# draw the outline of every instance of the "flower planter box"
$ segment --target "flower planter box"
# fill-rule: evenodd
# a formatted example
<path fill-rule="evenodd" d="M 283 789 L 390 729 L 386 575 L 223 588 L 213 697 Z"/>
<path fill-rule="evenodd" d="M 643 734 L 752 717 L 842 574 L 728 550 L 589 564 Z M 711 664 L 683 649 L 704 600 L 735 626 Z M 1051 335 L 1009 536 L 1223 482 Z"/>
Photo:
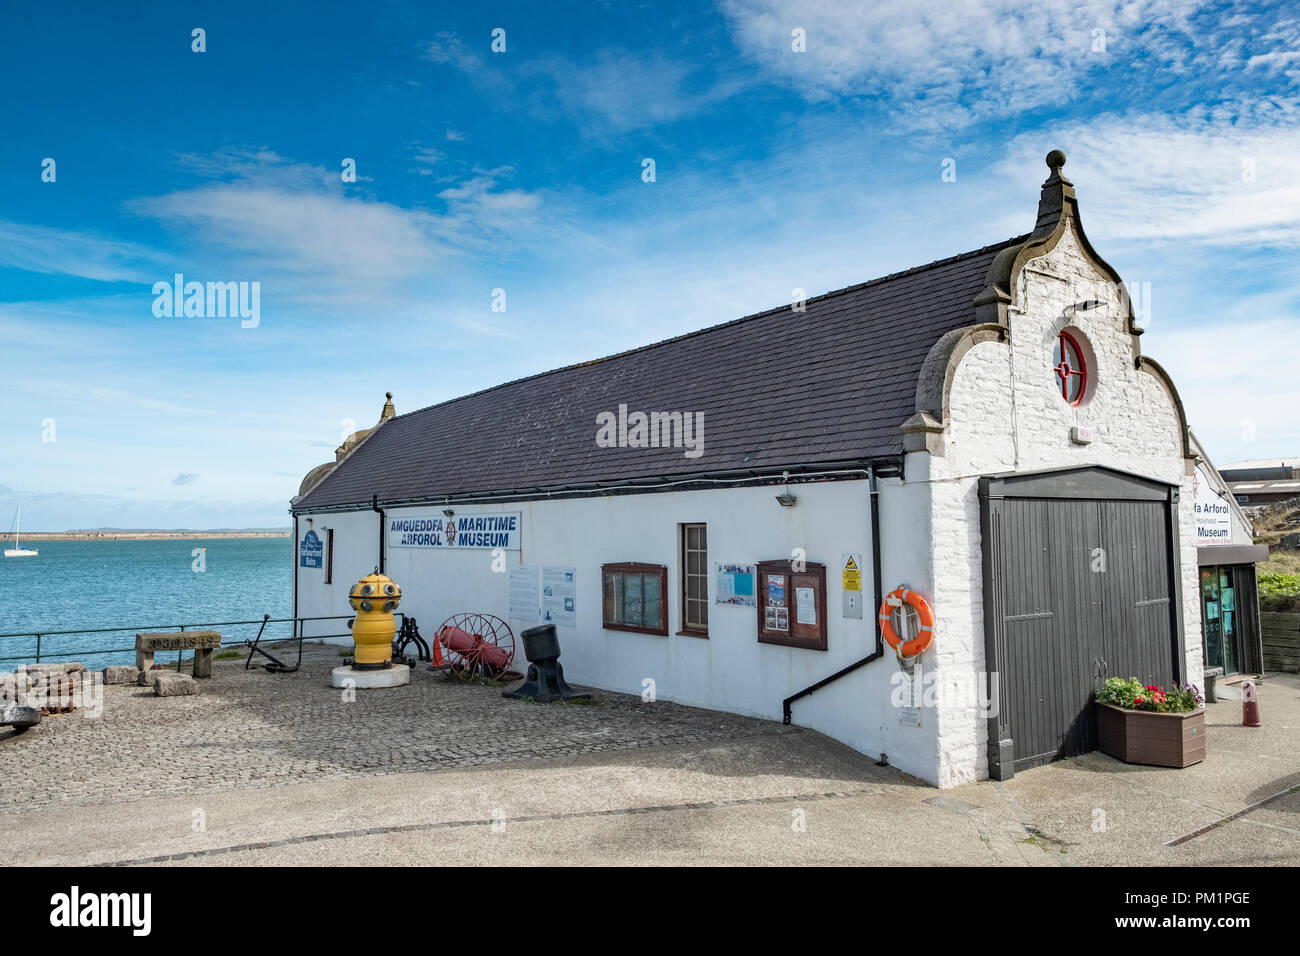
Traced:
<path fill-rule="evenodd" d="M 1181 713 L 1162 713 L 1127 709 L 1095 701 L 1099 749 L 1115 758 L 1129 763 L 1181 768 L 1200 762 L 1205 759 L 1205 708 Z"/>

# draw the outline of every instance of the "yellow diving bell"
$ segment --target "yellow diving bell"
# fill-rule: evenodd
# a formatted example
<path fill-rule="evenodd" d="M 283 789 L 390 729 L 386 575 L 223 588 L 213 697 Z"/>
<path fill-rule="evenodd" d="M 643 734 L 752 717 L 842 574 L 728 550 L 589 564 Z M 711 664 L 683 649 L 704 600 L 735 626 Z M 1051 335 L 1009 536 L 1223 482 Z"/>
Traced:
<path fill-rule="evenodd" d="M 387 576 L 376 571 L 358 581 L 349 594 L 350 605 L 357 613 L 352 626 L 352 634 L 356 646 L 353 668 L 359 670 L 377 670 L 392 667 L 392 644 L 397 630 L 393 612 L 402 598 L 400 588 Z"/>

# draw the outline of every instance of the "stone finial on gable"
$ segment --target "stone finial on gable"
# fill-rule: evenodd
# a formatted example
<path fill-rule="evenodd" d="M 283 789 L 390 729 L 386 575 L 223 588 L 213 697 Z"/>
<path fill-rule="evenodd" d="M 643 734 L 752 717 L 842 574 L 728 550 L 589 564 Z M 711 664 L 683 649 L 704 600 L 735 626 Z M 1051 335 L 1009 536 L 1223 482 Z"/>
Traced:
<path fill-rule="evenodd" d="M 1046 163 L 1050 171 L 1049 177 L 1042 185 L 1037 219 L 1031 238 L 1053 235 L 1065 210 L 1066 200 L 1076 201 L 1073 183 L 1062 175 L 1061 170 L 1066 162 L 1066 155 L 1061 149 L 1054 149 L 1046 155 Z"/>
<path fill-rule="evenodd" d="M 1119 276 L 1096 255 L 1083 233 L 1078 217 L 1077 200 L 1073 183 L 1060 172 L 1066 161 L 1065 152 L 1054 148 L 1045 158 L 1051 173 L 1042 185 L 1035 227 L 1023 242 L 1005 248 L 996 256 L 989 269 L 984 287 L 974 300 L 977 323 L 1007 326 L 1016 276 L 1027 261 L 1050 252 L 1065 230 L 1067 222 L 1071 224 L 1085 250 L 1102 271 L 1118 283 Z"/>
<path fill-rule="evenodd" d="M 392 401 L 393 395 L 391 392 L 386 392 L 386 402 L 381 410 L 380 422 L 396 417 L 395 407 Z"/>

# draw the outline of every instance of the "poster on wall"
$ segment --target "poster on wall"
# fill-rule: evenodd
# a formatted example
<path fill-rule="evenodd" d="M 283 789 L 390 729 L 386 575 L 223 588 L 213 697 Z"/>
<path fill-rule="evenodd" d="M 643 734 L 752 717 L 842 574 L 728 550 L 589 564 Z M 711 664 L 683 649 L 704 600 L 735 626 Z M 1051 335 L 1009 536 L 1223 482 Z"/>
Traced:
<path fill-rule="evenodd" d="M 536 566 L 523 565 L 510 568 L 508 583 L 508 615 L 511 619 L 536 624 L 540 619 L 538 570 Z"/>
<path fill-rule="evenodd" d="M 756 567 L 752 565 L 716 562 L 715 569 L 714 603 L 718 605 L 728 605 L 748 607 L 755 607 L 757 602 L 755 587 Z"/>
<path fill-rule="evenodd" d="M 767 577 L 768 584 L 767 605 L 774 606 L 780 607 L 785 605 L 785 575 L 772 574 Z"/>
<path fill-rule="evenodd" d="M 313 568 L 323 568 L 323 543 L 314 530 L 308 530 L 300 543 L 300 567 Z"/>
<path fill-rule="evenodd" d="M 542 623 L 552 623 L 558 626 L 576 627 L 576 569 L 560 567 L 544 567 L 542 571 L 541 618 Z"/>
<path fill-rule="evenodd" d="M 1194 508 L 1197 538 L 1197 546 L 1227 545 L 1232 543 L 1231 520 L 1231 508 L 1227 494 L 1221 495 L 1203 468 L 1198 465 L 1193 476 Z"/>
<path fill-rule="evenodd" d="M 796 597 L 796 620 L 798 624 L 817 625 L 817 612 L 814 588 L 799 587 L 795 589 Z"/>
<path fill-rule="evenodd" d="M 765 609 L 765 629 L 769 631 L 789 631 L 789 623 L 788 608 L 784 607 L 777 607 L 769 605 Z"/>
<path fill-rule="evenodd" d="M 518 512 L 469 515 L 445 515 L 441 513 L 390 515 L 387 520 L 387 543 L 389 548 L 406 548 L 426 550 L 492 550 L 519 551 L 521 547 L 522 514 Z"/>

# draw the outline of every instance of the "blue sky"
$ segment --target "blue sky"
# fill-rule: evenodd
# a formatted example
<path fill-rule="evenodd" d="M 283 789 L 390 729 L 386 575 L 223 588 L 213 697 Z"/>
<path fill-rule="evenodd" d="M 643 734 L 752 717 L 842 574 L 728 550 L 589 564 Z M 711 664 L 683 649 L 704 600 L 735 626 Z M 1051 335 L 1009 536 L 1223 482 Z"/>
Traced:
<path fill-rule="evenodd" d="M 1300 454 L 1300 255 L 1300 14 L 1283 4 L 1079 0 L 843 3 L 737 0 L 708 4 L 313 3 L 31 5 L 7 11 L 0 44 L 4 136 L 0 141 L 0 339 L 5 345 L 0 512 L 22 499 L 28 528 L 281 526 L 303 473 L 331 456 L 349 422 L 372 425 L 389 389 L 401 413 L 526 374 L 625 349 L 789 301 L 794 287 L 815 294 L 998 241 L 1031 228 L 1048 148 L 1065 148 L 1090 239 L 1130 283 L 1151 283 L 1151 312 L 1142 348 L 1174 375 L 1194 428 L 1216 461 Z M 154 317 L 152 285 L 181 272 L 190 280 L 261 282 L 261 320 Z M 191 51 L 193 28 L 206 30 L 206 53 Z M 340 180 L 343 159 L 356 160 L 357 181 Z M 791 51 L 793 29 L 806 31 L 806 53 Z M 505 30 L 506 52 L 491 51 L 493 29 Z M 493 289 L 506 290 L 506 312 L 492 311 Z M 654 158 L 656 182 L 642 182 L 643 159 Z M 44 158 L 55 159 L 55 182 L 41 181 Z M 941 179 L 945 159 L 955 160 L 956 181 Z"/>

